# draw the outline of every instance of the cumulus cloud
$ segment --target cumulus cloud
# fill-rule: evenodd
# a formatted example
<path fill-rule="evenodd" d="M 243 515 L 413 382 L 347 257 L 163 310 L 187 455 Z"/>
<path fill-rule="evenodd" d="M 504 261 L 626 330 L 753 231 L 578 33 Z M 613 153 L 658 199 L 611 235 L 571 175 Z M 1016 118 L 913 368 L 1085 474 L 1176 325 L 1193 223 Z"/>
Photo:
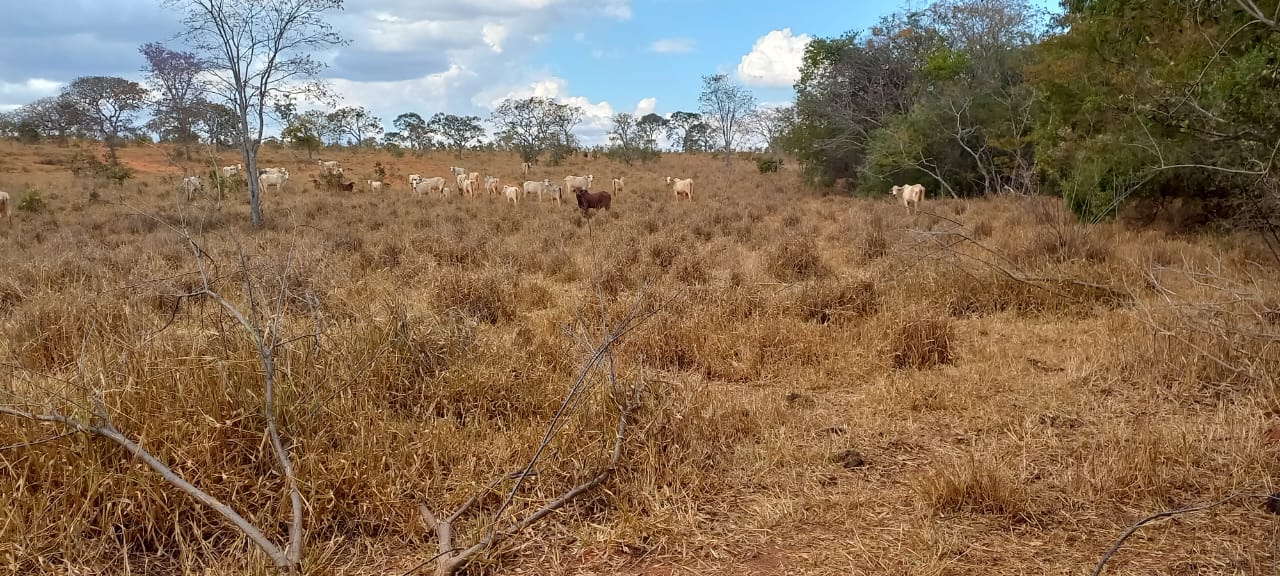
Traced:
<path fill-rule="evenodd" d="M 658 53 L 686 53 L 693 52 L 695 48 L 695 43 L 692 39 L 684 38 L 664 38 L 653 42 L 650 46 L 650 51 Z"/>
<path fill-rule="evenodd" d="M 495 108 L 505 99 L 516 98 L 541 97 L 576 106 L 583 110 L 583 119 L 575 131 L 582 145 L 597 145 L 607 142 L 606 134 L 612 126 L 612 118 L 617 111 L 608 101 L 593 102 L 583 96 L 572 96 L 567 81 L 562 78 L 553 76 L 521 85 L 493 88 L 478 94 L 473 100 L 476 105 L 491 110 Z M 632 110 L 628 110 L 639 117 L 656 110 L 657 99 L 652 97 L 640 99 Z"/>
<path fill-rule="evenodd" d="M 569 95 L 566 83 L 532 61 L 539 48 L 557 39 L 586 41 L 586 35 L 576 35 L 604 21 L 625 21 L 632 17 L 631 0 L 362 0 L 327 18 L 349 43 L 314 55 L 330 66 L 321 74 L 343 98 L 339 105 L 364 106 L 383 119 L 385 129 L 399 113 L 414 111 L 426 116 L 439 112 L 488 116 L 492 103 L 476 97 L 498 86 L 525 86 L 541 83 L 559 99 L 585 105 L 590 115 L 603 115 L 601 104 Z M 30 78 L 63 84 L 81 75 L 114 75 L 140 80 L 143 61 L 137 47 L 149 41 L 169 42 L 180 29 L 181 14 L 138 0 L 44 0 L 7 6 L 5 18 L 0 19 L 0 106 L 20 104 L 57 91 Z"/>
<path fill-rule="evenodd" d="M 779 30 L 774 30 L 757 39 L 750 53 L 742 57 L 737 67 L 737 76 L 744 84 L 766 87 L 789 86 L 799 79 L 805 48 L 812 39 L 808 34 L 793 35 L 790 27 Z"/>

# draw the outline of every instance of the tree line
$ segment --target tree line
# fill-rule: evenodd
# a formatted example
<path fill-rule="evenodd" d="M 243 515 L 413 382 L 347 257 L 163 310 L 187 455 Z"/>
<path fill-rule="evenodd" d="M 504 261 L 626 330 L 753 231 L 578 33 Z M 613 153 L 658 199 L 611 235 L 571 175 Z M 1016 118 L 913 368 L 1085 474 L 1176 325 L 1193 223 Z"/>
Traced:
<path fill-rule="evenodd" d="M 895 184 L 921 181 L 935 194 L 958 197 L 1006 193 L 1042 193 L 1062 196 L 1077 215 L 1091 221 L 1114 216 L 1129 205 L 1158 206 L 1175 197 L 1193 203 L 1208 219 L 1239 218 L 1268 226 L 1278 197 L 1272 162 L 1280 143 L 1277 81 L 1280 76 L 1280 26 L 1275 22 L 1278 0 L 1227 0 L 1215 3 L 1162 0 L 1063 0 L 1060 14 L 1047 13 L 1028 0 L 936 0 L 925 8 L 890 14 L 869 29 L 815 40 L 806 48 L 792 117 L 781 144 L 799 160 L 806 178 L 816 185 L 844 184 L 860 194 L 882 194 Z"/>

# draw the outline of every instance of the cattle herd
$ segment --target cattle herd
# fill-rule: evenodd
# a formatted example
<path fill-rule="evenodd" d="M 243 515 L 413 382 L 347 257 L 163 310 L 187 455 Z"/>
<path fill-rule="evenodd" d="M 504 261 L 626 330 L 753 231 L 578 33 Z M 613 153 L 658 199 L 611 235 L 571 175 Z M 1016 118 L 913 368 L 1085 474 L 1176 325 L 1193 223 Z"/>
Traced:
<path fill-rule="evenodd" d="M 534 193 L 540 203 L 546 195 L 560 204 L 563 200 L 566 191 L 574 196 L 578 207 L 586 214 L 593 209 L 609 210 L 613 197 L 624 191 L 626 187 L 625 176 L 612 179 L 612 191 L 589 192 L 594 180 L 594 175 L 578 176 L 572 175 L 564 177 L 564 185 L 554 184 L 549 179 L 524 181 L 522 186 L 502 185 L 499 177 L 487 175 L 480 181 L 480 174 L 452 165 L 449 170 L 454 184 L 461 196 L 477 196 L 482 181 L 485 195 L 496 196 L 500 194 L 507 201 L 516 204 Z M 452 191 L 445 177 L 426 178 L 418 174 L 409 174 L 408 179 L 409 188 L 416 194 L 449 196 Z M 918 209 L 925 196 L 924 186 L 920 184 L 894 185 L 890 193 L 901 201 L 909 214 Z M 260 169 L 259 184 L 264 191 L 272 185 L 280 192 L 289 178 L 289 172 L 283 167 L 269 167 Z M 692 202 L 694 193 L 693 178 L 683 179 L 668 176 L 664 179 L 678 201 L 682 196 Z M 197 175 L 182 179 L 182 190 L 189 200 L 198 192 L 204 190 L 201 178 Z M 323 174 L 343 174 L 343 169 L 337 161 L 317 160 Z M 218 168 L 218 174 L 224 178 L 246 173 L 242 163 Z M 10 194 L 0 191 L 0 217 L 8 217 L 13 209 Z M 380 191 L 389 185 L 380 180 L 365 180 L 370 191 Z M 355 182 L 342 183 L 343 191 L 354 191 Z M 531 169 L 530 163 L 522 162 L 521 173 L 526 176 Z"/>

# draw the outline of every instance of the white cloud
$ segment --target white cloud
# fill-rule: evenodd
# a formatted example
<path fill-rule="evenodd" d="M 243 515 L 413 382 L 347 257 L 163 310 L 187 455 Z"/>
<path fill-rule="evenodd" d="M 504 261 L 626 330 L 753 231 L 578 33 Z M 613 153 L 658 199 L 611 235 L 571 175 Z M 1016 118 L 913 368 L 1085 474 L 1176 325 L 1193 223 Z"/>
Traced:
<path fill-rule="evenodd" d="M 742 57 L 737 69 L 738 78 L 745 84 L 759 86 L 789 86 L 799 79 L 804 50 L 812 38 L 806 34 L 793 35 L 790 27 L 779 30 L 774 30 L 756 40 L 750 53 Z"/>
<path fill-rule="evenodd" d="M 482 36 L 484 40 L 491 48 L 496 53 L 502 53 L 502 43 L 508 33 L 506 27 L 500 24 L 486 23 L 482 28 Z"/>
<path fill-rule="evenodd" d="M 636 116 L 643 116 L 655 112 L 656 109 L 657 99 L 653 97 L 649 97 L 641 100 L 637 105 L 635 112 Z"/>
<path fill-rule="evenodd" d="M 664 38 L 653 42 L 650 46 L 651 51 L 659 53 L 686 53 L 693 52 L 695 48 L 695 43 L 692 39 L 684 38 Z"/>
<path fill-rule="evenodd" d="M 343 35 L 354 41 L 330 60 L 329 82 L 343 98 L 339 105 L 364 106 L 383 119 L 384 129 L 392 130 L 391 121 L 399 114 L 412 111 L 427 116 L 441 111 L 485 117 L 509 93 L 514 96 L 541 95 L 582 106 L 589 117 L 612 114 L 608 102 L 596 103 L 569 94 L 565 81 L 552 75 L 533 61 L 540 47 L 551 41 L 587 41 L 585 31 L 604 20 L 628 20 L 631 16 L 631 0 L 365 0 L 363 10 L 349 10 L 334 21 Z M 617 51 L 601 51 L 596 58 L 617 58 Z M 584 120 L 583 141 L 589 140 Z"/>
<path fill-rule="evenodd" d="M 0 109 L 7 110 L 12 110 L 32 101 L 43 97 L 55 95 L 63 85 L 62 83 L 42 78 L 30 78 L 21 82 L 6 82 L 0 81 Z"/>
<path fill-rule="evenodd" d="M 498 87 L 484 91 L 472 99 L 474 103 L 489 110 L 496 108 L 506 98 L 526 98 L 534 96 L 552 99 L 559 102 L 576 106 L 584 110 L 583 119 L 575 131 L 581 143 L 589 146 L 607 143 L 606 133 L 612 126 L 612 118 L 616 111 L 608 101 L 592 102 L 587 98 L 580 96 L 571 96 L 567 80 L 559 77 L 552 76 L 521 85 Z M 656 110 L 657 99 L 652 97 L 640 99 L 632 111 L 638 117 Z"/>

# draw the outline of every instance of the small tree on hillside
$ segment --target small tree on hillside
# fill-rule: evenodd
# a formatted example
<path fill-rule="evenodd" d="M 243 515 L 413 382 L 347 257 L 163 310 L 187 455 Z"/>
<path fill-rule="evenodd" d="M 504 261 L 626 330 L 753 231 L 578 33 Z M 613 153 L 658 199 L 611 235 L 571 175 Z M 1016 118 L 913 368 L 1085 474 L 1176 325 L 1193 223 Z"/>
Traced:
<path fill-rule="evenodd" d="M 323 140 L 326 123 L 326 116 L 323 112 L 312 110 L 291 117 L 281 133 L 282 139 L 296 147 L 306 150 L 309 159 L 324 146 Z"/>
<path fill-rule="evenodd" d="M 124 142 L 124 137 L 136 130 L 137 114 L 142 111 L 147 101 L 148 91 L 136 82 L 116 77 L 88 76 L 75 79 L 64 90 L 62 96 L 75 107 L 78 124 L 87 132 L 101 138 L 108 148 L 108 160 L 113 164 L 118 164 L 117 150 Z"/>
<path fill-rule="evenodd" d="M 184 155 L 190 157 L 190 145 L 200 140 L 196 129 L 200 116 L 208 112 L 204 99 L 205 85 L 201 77 L 202 63 L 193 53 L 171 50 L 155 42 L 142 45 L 140 50 L 147 62 L 143 69 L 147 74 L 147 80 L 156 96 L 153 103 L 153 117 L 148 123 L 148 128 L 160 135 L 162 139 L 179 144 Z"/>
<path fill-rule="evenodd" d="M 703 76 L 703 89 L 699 99 L 701 111 L 714 130 L 723 152 L 726 165 L 730 162 L 736 141 L 744 128 L 744 119 L 755 109 L 756 103 L 754 96 L 746 89 L 730 81 L 726 74 Z"/>
<path fill-rule="evenodd" d="M 369 138 L 376 138 L 381 136 L 383 132 L 381 120 L 363 107 L 344 107 L 330 113 L 325 117 L 327 125 L 339 145 L 344 138 L 351 145 L 360 146 Z"/>
<path fill-rule="evenodd" d="M 275 0 L 268 2 L 257 0 L 165 0 L 165 5 L 185 11 L 183 38 L 190 44 L 211 76 L 211 91 L 234 110 L 240 122 L 238 138 L 248 174 L 251 220 L 254 227 L 262 226 L 257 160 L 257 153 L 263 137 L 265 119 L 271 102 L 290 95 L 324 96 L 324 89 L 316 77 L 325 65 L 314 58 L 313 54 L 345 43 L 324 17 L 326 12 L 341 9 L 343 0 Z"/>
<path fill-rule="evenodd" d="M 507 99 L 501 102 L 491 115 L 491 121 L 495 127 L 495 135 L 499 143 L 520 154 L 524 161 L 534 163 L 543 153 L 550 152 L 554 163 L 565 157 L 576 141 L 571 131 L 582 120 L 582 109 L 572 105 L 558 103 L 550 99 L 539 97 L 531 97 L 523 99 Z"/>
<path fill-rule="evenodd" d="M 485 135 L 485 131 L 478 116 L 459 116 L 451 114 L 437 113 L 425 125 L 426 132 L 445 141 L 449 147 L 453 148 L 458 158 L 462 157 L 464 150 L 478 143 L 481 138 Z"/>
<path fill-rule="evenodd" d="M 671 145 L 685 153 L 705 152 L 711 149 L 711 129 L 699 113 L 678 111 L 672 114 L 666 125 L 666 135 Z"/>
<path fill-rule="evenodd" d="M 402 140 L 410 146 L 416 154 L 420 154 L 431 148 L 431 135 L 427 128 L 427 124 L 420 114 L 411 112 L 401 114 L 394 119 L 393 125 L 399 133 Z"/>

